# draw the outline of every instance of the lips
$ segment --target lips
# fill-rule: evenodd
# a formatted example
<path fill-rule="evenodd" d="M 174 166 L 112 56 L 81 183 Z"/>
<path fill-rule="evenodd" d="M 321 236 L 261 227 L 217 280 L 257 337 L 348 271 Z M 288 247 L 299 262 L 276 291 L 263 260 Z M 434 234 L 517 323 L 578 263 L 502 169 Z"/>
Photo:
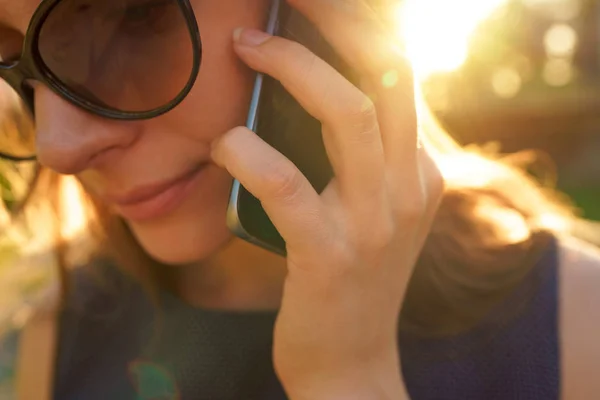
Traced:
<path fill-rule="evenodd" d="M 197 166 L 191 170 L 171 180 L 149 185 L 139 187 L 123 195 L 105 196 L 107 202 L 112 205 L 119 214 L 128 220 L 139 222 L 157 218 L 166 215 L 178 207 L 183 201 L 194 185 L 199 179 L 208 165 L 204 163 Z"/>

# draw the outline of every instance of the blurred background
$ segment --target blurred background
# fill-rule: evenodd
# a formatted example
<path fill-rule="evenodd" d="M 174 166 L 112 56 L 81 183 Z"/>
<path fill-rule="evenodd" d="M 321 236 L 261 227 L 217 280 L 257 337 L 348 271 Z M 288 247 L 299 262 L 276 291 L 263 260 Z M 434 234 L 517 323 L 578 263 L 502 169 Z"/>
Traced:
<path fill-rule="evenodd" d="M 407 41 L 409 55 L 423 83 L 425 96 L 445 127 L 463 144 L 496 143 L 502 153 L 528 149 L 539 149 L 544 168 L 554 169 L 551 179 L 556 179 L 559 188 L 571 196 L 587 218 L 600 220 L 600 112 L 600 0 L 405 0 L 395 9 L 399 32 Z"/>

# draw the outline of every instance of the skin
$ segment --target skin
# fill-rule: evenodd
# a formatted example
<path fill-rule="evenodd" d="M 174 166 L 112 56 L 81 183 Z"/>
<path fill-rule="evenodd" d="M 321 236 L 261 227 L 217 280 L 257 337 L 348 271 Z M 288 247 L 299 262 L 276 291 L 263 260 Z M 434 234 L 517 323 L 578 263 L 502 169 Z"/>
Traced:
<path fill-rule="evenodd" d="M 42 85 L 36 89 L 36 121 L 38 132 L 37 147 L 40 162 L 52 169 L 65 174 L 75 174 L 90 193 L 104 200 L 118 213 L 118 208 L 110 198 L 125 195 L 136 188 L 170 180 L 180 176 L 201 162 L 210 162 L 210 145 L 214 139 L 230 129 L 243 123 L 252 82 L 252 72 L 240 62 L 233 51 L 231 32 L 238 26 L 259 27 L 263 25 L 266 5 L 264 0 L 227 0 L 220 4 L 204 1 L 193 1 L 199 25 L 203 33 L 203 59 L 202 70 L 194 89 L 185 102 L 168 114 L 149 121 L 126 123 L 104 119 L 90 115 L 70 105 Z M 231 179 L 225 170 L 212 165 L 180 207 L 167 215 L 142 221 L 127 220 L 142 246 L 154 257 L 168 264 L 181 265 L 196 263 L 209 257 L 229 240 L 230 236 L 222 222 Z"/>
<path fill-rule="evenodd" d="M 127 221 L 142 246 L 156 259 L 173 265 L 181 297 L 196 305 L 227 308 L 251 308 L 280 307 L 275 331 L 274 356 L 276 370 L 290 398 L 295 399 L 407 399 L 399 364 L 395 324 L 413 267 L 425 239 L 443 190 L 442 177 L 425 150 L 418 147 L 412 76 L 406 60 L 393 50 L 390 38 L 364 4 L 358 1 L 291 0 L 287 1 L 311 19 L 340 54 L 362 75 L 362 86 L 358 89 L 303 47 L 280 38 L 271 38 L 251 28 L 262 28 L 267 5 L 265 0 L 222 0 L 218 2 L 193 0 L 205 47 L 202 71 L 193 92 L 177 109 L 151 121 L 123 122 L 106 120 L 83 112 L 60 98 L 42 85 L 35 85 L 39 161 L 62 174 L 75 174 L 91 194 L 107 200 L 140 186 L 174 178 L 200 162 L 211 163 L 182 204 L 167 215 L 155 219 Z M 322 122 L 326 146 L 337 177 L 319 196 L 292 163 L 240 125 L 244 122 L 254 69 L 279 79 L 307 110 Z M 260 200 L 288 244 L 288 257 L 284 260 L 231 238 L 223 219 L 232 175 L 237 178 Z M 37 2 L 0 0 L 2 21 L 23 33 Z M 383 88 L 380 77 L 392 70 L 399 77 L 397 86 Z M 575 306 L 565 304 L 566 313 Z"/>
<path fill-rule="evenodd" d="M 600 390 L 600 382 L 597 378 L 597 372 L 600 368 L 600 346 L 597 341 L 600 334 L 600 321 L 598 317 L 597 306 L 600 302 L 600 251 L 595 247 L 565 237 L 559 254 L 561 267 L 560 271 L 559 322 L 561 337 L 561 398 L 569 400 L 574 399 L 594 398 Z"/>
<path fill-rule="evenodd" d="M 233 50 L 232 31 L 239 26 L 254 28 L 264 26 L 268 0 L 228 0 L 217 3 L 197 0 L 192 2 L 202 34 L 203 48 L 202 68 L 194 89 L 181 105 L 166 115 L 147 121 L 124 123 L 93 116 L 71 105 L 43 86 L 36 87 L 36 117 L 38 156 L 41 163 L 61 173 L 76 175 L 89 193 L 104 200 L 118 214 L 119 208 L 107 198 L 122 196 L 136 188 L 170 180 L 182 175 L 199 163 L 211 161 L 211 142 L 225 132 L 244 123 L 255 73 L 242 63 Z M 231 308 L 277 308 L 281 298 L 281 284 L 285 276 L 285 261 L 232 238 L 224 223 L 224 215 L 229 195 L 232 176 L 225 170 L 212 163 L 180 206 L 166 215 L 144 221 L 126 220 L 141 245 L 152 256 L 163 263 L 181 267 L 173 273 L 173 280 L 182 297 L 193 304 L 210 307 Z M 19 28 L 25 29 L 28 19 L 25 15 Z"/>

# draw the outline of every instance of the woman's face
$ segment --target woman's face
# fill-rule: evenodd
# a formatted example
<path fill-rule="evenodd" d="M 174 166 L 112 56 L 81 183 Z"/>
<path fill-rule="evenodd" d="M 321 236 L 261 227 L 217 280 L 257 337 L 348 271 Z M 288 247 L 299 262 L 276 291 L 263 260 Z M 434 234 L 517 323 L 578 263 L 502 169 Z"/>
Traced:
<path fill-rule="evenodd" d="M 231 180 L 227 173 L 210 163 L 210 145 L 213 140 L 230 129 L 244 123 L 254 74 L 238 60 L 232 49 L 232 32 L 237 27 L 264 27 L 269 0 L 192 0 L 203 42 L 203 62 L 198 79 L 191 93 L 181 105 L 165 115 L 146 121 L 124 122 L 105 119 L 87 113 L 66 102 L 42 85 L 35 86 L 35 97 L 38 157 L 42 164 L 60 173 L 76 175 L 88 192 L 126 220 L 142 246 L 155 258 L 169 264 L 191 263 L 207 257 L 230 238 L 225 225 L 225 215 Z M 4 23 L 24 33 L 38 0 L 0 0 L 0 17 Z"/>

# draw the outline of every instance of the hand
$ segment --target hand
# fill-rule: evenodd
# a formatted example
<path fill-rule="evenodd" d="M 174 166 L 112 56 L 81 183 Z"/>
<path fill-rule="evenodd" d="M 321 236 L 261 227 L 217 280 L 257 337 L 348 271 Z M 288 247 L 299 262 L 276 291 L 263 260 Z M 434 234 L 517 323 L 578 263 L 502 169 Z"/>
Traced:
<path fill-rule="evenodd" d="M 353 68 L 361 74 L 364 86 L 359 90 L 330 66 L 299 44 L 252 30 L 237 31 L 235 49 L 240 58 L 253 69 L 268 74 L 281 82 L 309 113 L 322 122 L 324 141 L 336 176 L 320 196 L 291 162 L 247 129 L 238 127 L 224 135 L 214 144 L 213 157 L 258 198 L 287 243 L 288 271 L 280 313 L 275 327 L 274 360 L 278 374 L 290 397 L 295 399 L 401 398 L 403 390 L 397 345 L 397 322 L 409 279 L 428 232 L 443 191 L 442 178 L 433 161 L 418 142 L 412 73 L 409 64 L 393 47 L 392 41 L 363 0 L 289 0 L 290 4 L 306 15 Z M 383 75 L 394 77 L 396 85 L 383 85 Z"/>

